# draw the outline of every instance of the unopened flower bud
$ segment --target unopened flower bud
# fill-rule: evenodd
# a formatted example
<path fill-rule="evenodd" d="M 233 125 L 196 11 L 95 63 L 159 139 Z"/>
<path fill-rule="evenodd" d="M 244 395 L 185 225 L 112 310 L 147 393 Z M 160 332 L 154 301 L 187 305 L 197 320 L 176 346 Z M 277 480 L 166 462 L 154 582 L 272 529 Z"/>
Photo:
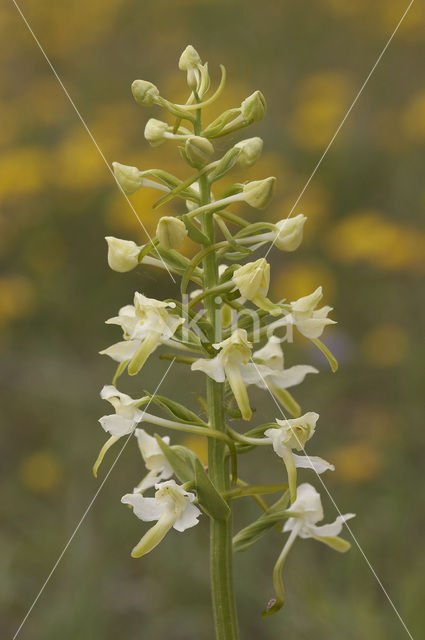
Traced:
<path fill-rule="evenodd" d="M 278 231 L 274 242 L 277 248 L 287 251 L 295 251 L 300 245 L 303 238 L 303 228 L 307 219 L 305 215 L 300 214 L 292 218 L 287 218 L 276 223 L 277 231 Z"/>
<path fill-rule="evenodd" d="M 185 145 L 185 151 L 188 158 L 193 165 L 197 166 L 206 164 L 210 157 L 214 152 L 214 148 L 211 142 L 206 138 L 199 136 L 191 136 L 187 138 Z"/>
<path fill-rule="evenodd" d="M 264 258 L 261 258 L 256 261 L 247 263 L 235 271 L 233 275 L 233 281 L 239 290 L 242 296 L 250 300 L 255 299 L 258 294 L 266 296 L 268 292 L 270 281 L 270 266 Z"/>
<path fill-rule="evenodd" d="M 180 70 L 186 71 L 190 69 L 196 68 L 202 64 L 200 56 L 192 45 L 188 45 L 183 52 L 180 57 L 178 66 Z"/>
<path fill-rule="evenodd" d="M 156 231 L 157 236 L 162 246 L 166 249 L 180 249 L 182 246 L 188 234 L 186 227 L 182 220 L 169 216 L 165 216 L 159 219 Z"/>
<path fill-rule="evenodd" d="M 145 127 L 144 135 L 152 147 L 158 146 L 165 142 L 165 134 L 168 129 L 168 125 L 162 121 L 152 118 L 148 120 L 148 121 Z"/>
<path fill-rule="evenodd" d="M 258 181 L 252 181 L 244 185 L 243 190 L 244 200 L 251 206 L 258 209 L 264 209 L 269 203 L 273 195 L 274 186 L 276 179 L 275 177 L 270 177 L 266 179 Z"/>
<path fill-rule="evenodd" d="M 266 106 L 266 102 L 264 96 L 261 92 L 257 90 L 243 101 L 241 105 L 241 114 L 246 121 L 258 121 L 262 120 L 265 114 Z"/>
<path fill-rule="evenodd" d="M 124 192 L 129 195 L 138 190 L 143 184 L 143 178 L 140 171 L 136 167 L 124 165 L 117 162 L 112 163 L 115 178 L 118 183 Z"/>
<path fill-rule="evenodd" d="M 138 265 L 138 257 L 140 252 L 140 248 L 135 242 L 124 240 L 109 236 L 105 238 L 108 244 L 108 263 L 111 269 L 121 273 L 130 271 Z"/>
<path fill-rule="evenodd" d="M 155 104 L 160 95 L 158 88 L 152 83 L 147 81 L 138 79 L 133 82 L 131 86 L 132 93 L 137 103 L 143 106 L 150 106 Z"/>
<path fill-rule="evenodd" d="M 259 137 L 254 137 L 249 139 L 243 140 L 236 144 L 235 147 L 241 150 L 237 160 L 238 165 L 245 168 L 253 166 L 260 156 L 262 152 L 263 144 L 263 140 Z"/>

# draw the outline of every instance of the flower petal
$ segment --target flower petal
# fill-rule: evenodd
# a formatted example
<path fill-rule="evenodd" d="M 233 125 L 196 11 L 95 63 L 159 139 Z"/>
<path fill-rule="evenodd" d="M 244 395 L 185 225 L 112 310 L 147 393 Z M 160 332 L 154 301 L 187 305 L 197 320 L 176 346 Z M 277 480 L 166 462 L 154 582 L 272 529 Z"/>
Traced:
<path fill-rule="evenodd" d="M 194 505 L 188 501 L 186 508 L 174 524 L 173 526 L 177 531 L 181 532 L 198 524 L 199 515 L 201 515 L 201 511 Z"/>
<path fill-rule="evenodd" d="M 293 454 L 294 461 L 297 468 L 303 468 L 310 469 L 314 470 L 318 475 L 328 470 L 335 470 L 335 466 L 323 459 L 317 456 L 301 456 Z"/>
<path fill-rule="evenodd" d="M 315 367 L 308 365 L 296 365 L 287 369 L 276 372 L 271 379 L 271 384 L 277 388 L 282 389 L 286 389 L 299 384 L 302 383 L 308 373 L 318 373 L 318 371 Z"/>
<path fill-rule="evenodd" d="M 135 354 L 140 344 L 140 340 L 128 340 L 126 341 L 118 342 L 107 348 L 101 351 L 100 350 L 100 354 L 107 355 L 117 362 L 124 362 L 131 359 Z"/>
<path fill-rule="evenodd" d="M 348 513 L 343 515 L 339 515 L 333 523 L 323 525 L 319 526 L 311 524 L 308 525 L 308 528 L 312 535 L 320 537 L 330 537 L 337 536 L 341 531 L 345 522 L 352 518 L 356 515 L 352 513 Z"/>
<path fill-rule="evenodd" d="M 124 504 L 132 505 L 134 514 L 140 519 L 147 522 L 157 520 L 159 519 L 165 507 L 157 502 L 155 498 L 147 498 L 139 494 L 125 494 L 120 501 Z"/>
<path fill-rule="evenodd" d="M 217 382 L 221 383 L 225 381 L 225 375 L 221 360 L 218 355 L 211 359 L 202 358 L 195 361 L 191 366 L 191 370 L 202 371 Z"/>
<path fill-rule="evenodd" d="M 109 433 L 113 436 L 121 436 L 132 433 L 136 423 L 135 420 L 126 418 L 122 416 L 115 414 L 100 417 L 99 421 L 104 430 Z"/>

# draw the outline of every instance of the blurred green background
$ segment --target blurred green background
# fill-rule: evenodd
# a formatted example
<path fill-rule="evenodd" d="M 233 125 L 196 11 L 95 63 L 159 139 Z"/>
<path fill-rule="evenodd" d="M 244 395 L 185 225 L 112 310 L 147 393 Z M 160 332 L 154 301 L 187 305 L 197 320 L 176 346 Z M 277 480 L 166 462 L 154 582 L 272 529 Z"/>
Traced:
<path fill-rule="evenodd" d="M 111 452 L 97 481 L 90 468 L 105 437 L 97 419 L 106 412 L 98 389 L 110 381 L 113 364 L 96 353 L 118 339 L 118 332 L 103 323 L 138 290 L 149 296 L 170 296 L 177 290 L 169 279 L 148 268 L 122 276 L 107 268 L 105 234 L 145 241 L 144 234 L 11 1 L 0 7 L 1 58 L 0 101 L 0 213 L 1 487 L 0 580 L 1 638 L 11 638 L 114 458 Z M 357 512 L 351 528 L 416 639 L 425 631 L 422 602 L 425 577 L 423 493 L 424 269 L 425 29 L 425 5 L 416 2 L 294 213 L 308 215 L 304 244 L 294 255 L 272 251 L 273 296 L 294 299 L 322 284 L 338 326 L 325 332 L 325 340 L 340 358 L 340 371 L 333 376 L 319 354 L 302 342 L 288 350 L 287 363 L 316 363 L 324 372 L 294 391 L 304 408 L 322 414 L 312 451 L 336 463 L 337 470 L 324 478 L 341 511 Z M 130 83 L 137 77 L 153 81 L 168 98 L 182 100 L 186 78 L 177 69 L 178 56 L 188 42 L 196 46 L 217 81 L 218 62 L 228 68 L 228 89 L 219 106 L 235 106 L 257 87 L 268 100 L 267 118 L 246 133 L 264 137 L 266 153 L 255 168 L 240 178 L 278 176 L 277 196 L 265 215 L 275 220 L 285 217 L 407 5 L 407 1 L 370 2 L 365 0 L 195 1 L 75 0 L 71 3 L 24 0 L 19 4 L 109 162 L 115 160 L 142 168 L 161 167 L 187 175 L 174 146 L 151 150 L 142 138 L 145 121 L 161 112 L 141 109 L 130 96 Z M 135 446 L 130 442 L 20 634 L 22 640 L 135 638 L 184 640 L 213 639 L 208 586 L 208 522 L 182 535 L 173 532 L 155 552 L 138 562 L 128 554 L 146 528 L 118 502 L 140 479 L 144 469 Z M 298 540 L 285 569 L 287 604 L 281 613 L 263 622 L 259 614 L 272 593 L 271 569 L 283 542 L 274 530 L 255 547 L 236 557 L 236 586 L 242 639 L 392 640 L 407 636 L 356 546 L 344 557 L 310 540 Z M 183 366 L 177 364 L 160 391 L 193 406 L 203 378 L 196 373 L 188 384 Z M 277 480 L 282 468 L 269 451 L 260 458 L 245 456 L 242 473 L 248 481 Z M 155 230 L 157 215 L 150 210 L 154 194 L 142 191 L 131 199 L 148 230 Z M 167 365 L 152 357 L 137 385 L 154 389 Z M 258 514 L 255 503 L 238 501 L 235 526 L 242 527 Z M 276 417 L 268 397 L 258 391 L 253 402 L 265 421 Z M 325 500 L 327 522 L 335 518 L 335 509 Z M 319 484 L 306 470 L 302 480 Z M 202 442 L 192 442 L 202 456 Z"/>

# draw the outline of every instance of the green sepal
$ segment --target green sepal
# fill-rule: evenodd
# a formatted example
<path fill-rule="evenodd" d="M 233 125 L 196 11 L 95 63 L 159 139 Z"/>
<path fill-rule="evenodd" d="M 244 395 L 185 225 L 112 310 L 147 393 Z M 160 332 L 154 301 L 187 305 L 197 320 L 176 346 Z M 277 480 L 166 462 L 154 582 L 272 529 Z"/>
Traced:
<path fill-rule="evenodd" d="M 240 115 L 240 108 L 232 108 L 224 112 L 212 122 L 202 131 L 201 135 L 208 138 L 212 138 L 219 134 L 226 125 L 231 120 L 236 116 Z"/>
<path fill-rule="evenodd" d="M 267 512 L 262 515 L 255 521 L 237 533 L 233 539 L 233 547 L 235 551 L 241 551 L 245 550 L 254 544 L 271 528 L 277 523 L 288 516 L 286 509 L 289 502 L 289 492 L 285 491 L 281 498 L 270 507 Z"/>
<path fill-rule="evenodd" d="M 228 150 L 215 168 L 208 176 L 209 183 L 212 184 L 213 182 L 218 180 L 228 173 L 232 169 L 236 162 L 241 152 L 241 148 L 234 147 Z"/>
<path fill-rule="evenodd" d="M 177 270 L 185 270 L 190 263 L 189 259 L 185 257 L 181 254 L 174 250 L 167 250 L 159 246 L 158 245 L 157 250 L 161 257 L 165 260 L 167 264 L 171 266 Z"/>
<path fill-rule="evenodd" d="M 332 372 L 336 372 L 338 369 L 338 361 L 328 348 L 320 339 L 316 338 L 311 338 L 311 342 L 321 351 L 328 361 L 331 368 Z"/>
<path fill-rule="evenodd" d="M 323 536 L 312 536 L 317 540 L 327 545 L 333 549 L 339 552 L 344 553 L 348 551 L 351 547 L 350 542 L 338 536 L 331 536 L 327 537 Z"/>
<path fill-rule="evenodd" d="M 209 238 L 191 221 L 190 217 L 186 214 L 182 216 L 182 220 L 184 223 L 188 232 L 188 235 L 190 239 L 199 244 L 209 244 Z"/>
<path fill-rule="evenodd" d="M 230 509 L 228 505 L 215 488 L 207 474 L 200 460 L 196 457 L 194 460 L 195 476 L 195 484 L 199 503 L 206 512 L 215 520 L 226 520 L 230 515 Z"/>
<path fill-rule="evenodd" d="M 269 385 L 270 390 L 274 397 L 276 398 L 286 411 L 290 413 L 292 417 L 296 418 L 301 416 L 301 407 L 292 395 L 287 389 L 282 389 L 278 388 L 273 385 Z"/>
<path fill-rule="evenodd" d="M 208 426 L 201 418 L 189 409 L 177 402 L 166 397 L 156 394 L 151 397 L 151 402 L 166 410 L 169 414 L 180 422 L 187 423 L 207 428 Z"/>
<path fill-rule="evenodd" d="M 139 254 L 138 258 L 138 262 L 141 263 L 144 257 L 148 255 L 148 254 L 152 252 L 156 253 L 155 248 L 158 245 L 159 241 L 156 237 L 150 241 L 146 244 L 143 247 Z"/>

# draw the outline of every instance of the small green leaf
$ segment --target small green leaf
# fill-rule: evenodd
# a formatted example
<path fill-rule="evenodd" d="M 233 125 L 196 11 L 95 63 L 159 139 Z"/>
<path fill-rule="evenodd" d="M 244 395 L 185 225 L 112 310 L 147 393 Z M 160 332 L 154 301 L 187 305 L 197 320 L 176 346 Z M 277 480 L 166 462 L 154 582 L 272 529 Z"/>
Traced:
<path fill-rule="evenodd" d="M 210 183 L 218 180 L 225 175 L 232 169 L 236 162 L 241 152 L 241 148 L 234 147 L 227 151 L 226 153 L 212 172 L 209 174 L 208 179 Z"/>
<path fill-rule="evenodd" d="M 192 411 L 181 404 L 166 397 L 155 394 L 151 399 L 152 402 L 164 409 L 175 418 L 181 422 L 207 427 L 208 425 L 197 415 Z"/>
<path fill-rule="evenodd" d="M 213 518 L 217 520 L 226 520 L 230 514 L 230 508 L 215 488 L 208 476 L 202 464 L 198 458 L 194 458 L 195 476 L 195 484 L 199 503 L 208 514 Z"/>
<path fill-rule="evenodd" d="M 233 547 L 235 551 L 241 551 L 245 550 L 254 544 L 272 527 L 281 520 L 287 517 L 286 508 L 289 501 L 289 492 L 285 491 L 283 495 L 270 509 L 255 521 L 237 533 L 233 539 Z"/>
<path fill-rule="evenodd" d="M 195 476 L 194 467 L 194 458 L 196 458 L 195 454 L 185 447 L 177 445 L 171 446 L 167 445 L 161 437 L 156 434 L 155 435 L 156 440 L 164 455 L 167 459 L 179 481 L 183 483 L 193 481 Z"/>
<path fill-rule="evenodd" d="M 184 223 L 188 232 L 188 235 L 190 239 L 199 244 L 208 244 L 209 240 L 207 236 L 193 223 L 189 217 L 186 214 L 182 216 L 182 220 Z"/>

